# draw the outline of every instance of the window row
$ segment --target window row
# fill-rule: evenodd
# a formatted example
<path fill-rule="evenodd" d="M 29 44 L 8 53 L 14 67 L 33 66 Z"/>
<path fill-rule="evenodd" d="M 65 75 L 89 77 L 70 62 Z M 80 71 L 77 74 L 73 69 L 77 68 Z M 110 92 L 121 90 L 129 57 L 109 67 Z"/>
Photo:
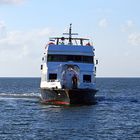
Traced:
<path fill-rule="evenodd" d="M 54 54 L 52 55 L 53 54 L 48 54 L 48 58 L 47 61 L 50 62 L 65 62 L 70 61 L 82 63 L 92 63 L 92 65 L 94 61 L 93 60 L 93 56 L 88 56 L 74 55 L 57 55 L 59 54 L 55 55 Z"/>
<path fill-rule="evenodd" d="M 86 83 L 91 83 L 91 75 L 83 75 L 83 82 Z M 53 81 L 57 79 L 57 74 L 56 73 L 52 73 L 50 74 L 49 75 L 49 80 Z"/>

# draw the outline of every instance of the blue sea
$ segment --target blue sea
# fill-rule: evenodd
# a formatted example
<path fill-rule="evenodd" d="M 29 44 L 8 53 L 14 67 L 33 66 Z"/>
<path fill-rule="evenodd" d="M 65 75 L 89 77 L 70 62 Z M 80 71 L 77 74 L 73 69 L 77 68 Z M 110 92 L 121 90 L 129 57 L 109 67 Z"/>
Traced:
<path fill-rule="evenodd" d="M 140 140 L 140 78 L 97 78 L 97 88 L 99 91 L 96 95 L 96 99 L 97 103 L 94 105 L 85 106 L 87 105 L 79 106 L 63 106 L 45 105 L 40 103 L 40 87 L 39 89 L 40 82 L 40 78 L 0 78 L 0 140 Z"/>

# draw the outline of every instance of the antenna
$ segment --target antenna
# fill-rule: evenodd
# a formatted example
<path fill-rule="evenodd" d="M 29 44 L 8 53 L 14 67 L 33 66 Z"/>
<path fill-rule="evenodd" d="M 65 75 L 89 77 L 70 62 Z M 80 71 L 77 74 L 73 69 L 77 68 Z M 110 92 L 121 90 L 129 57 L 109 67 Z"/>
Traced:
<path fill-rule="evenodd" d="M 69 29 L 69 33 L 63 33 L 63 35 L 69 35 L 69 44 L 72 45 L 72 35 L 78 35 L 78 33 L 72 33 L 72 24 L 71 22 Z"/>

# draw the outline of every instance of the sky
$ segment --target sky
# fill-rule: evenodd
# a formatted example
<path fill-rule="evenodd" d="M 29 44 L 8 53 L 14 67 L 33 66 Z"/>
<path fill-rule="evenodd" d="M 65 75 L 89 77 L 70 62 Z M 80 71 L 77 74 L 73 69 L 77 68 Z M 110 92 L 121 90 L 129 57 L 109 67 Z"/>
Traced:
<path fill-rule="evenodd" d="M 97 66 L 97 77 L 140 77 L 140 20 L 139 16 L 140 10 L 139 6 L 140 4 L 140 0 L 0 0 L 0 77 L 40 77 L 41 73 L 40 71 L 41 59 L 43 55 L 45 45 L 49 39 L 50 36 L 62 36 L 62 33 L 67 31 L 71 22 L 72 24 L 73 32 L 79 33 L 79 37 L 87 37 L 91 39 L 94 45 L 96 50 L 96 54 L 95 58 L 98 59 L 99 63 Z"/>

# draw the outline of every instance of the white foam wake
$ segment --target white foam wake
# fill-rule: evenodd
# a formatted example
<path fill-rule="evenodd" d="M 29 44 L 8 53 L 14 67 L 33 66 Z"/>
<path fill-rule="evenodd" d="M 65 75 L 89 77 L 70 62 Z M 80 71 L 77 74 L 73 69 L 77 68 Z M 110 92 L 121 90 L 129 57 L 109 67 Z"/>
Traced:
<path fill-rule="evenodd" d="M 40 94 L 38 93 L 23 93 L 25 94 L 21 93 L 23 94 L 19 93 L 0 93 L 0 98 L 40 98 Z"/>

